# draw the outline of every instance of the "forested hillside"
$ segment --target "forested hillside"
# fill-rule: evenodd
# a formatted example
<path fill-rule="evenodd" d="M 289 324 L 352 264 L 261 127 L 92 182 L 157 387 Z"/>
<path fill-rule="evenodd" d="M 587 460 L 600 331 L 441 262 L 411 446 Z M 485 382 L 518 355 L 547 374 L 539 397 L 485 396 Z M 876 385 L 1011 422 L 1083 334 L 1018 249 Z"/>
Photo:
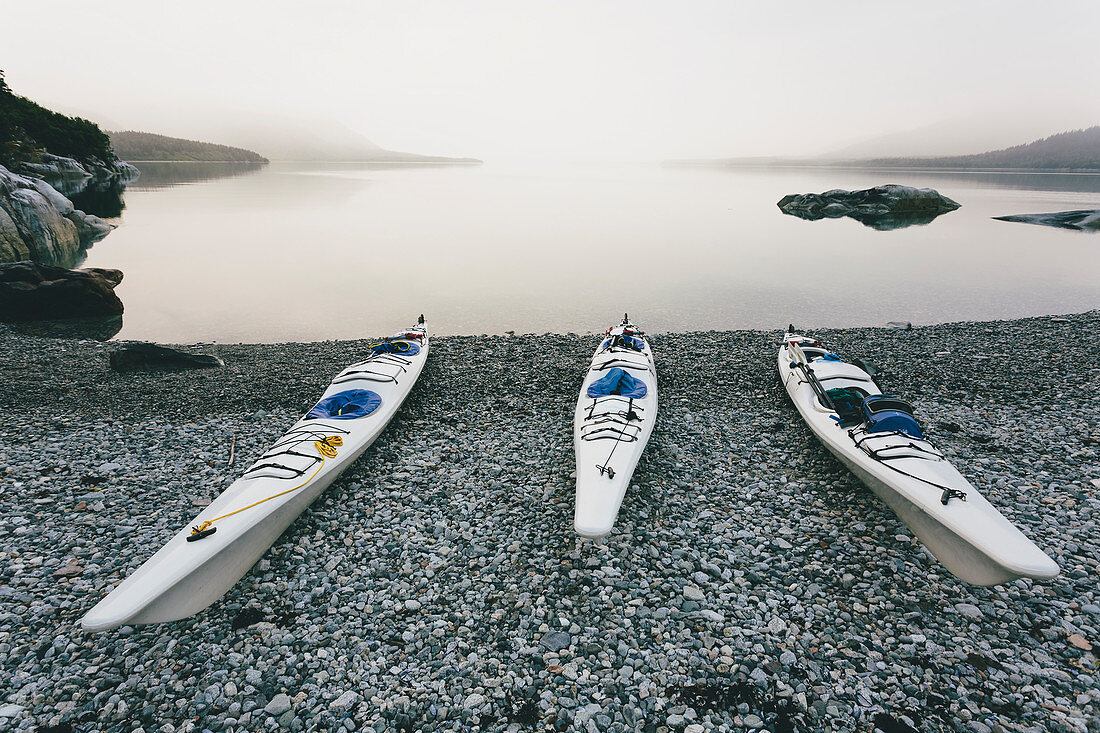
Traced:
<path fill-rule="evenodd" d="M 876 159 L 862 162 L 877 166 L 955 168 L 972 169 L 999 168 L 1026 169 L 1100 169 L 1100 126 L 1094 126 L 1087 129 L 1065 132 L 1026 144 L 984 153 L 961 156 L 922 158 L 892 158 Z"/>
<path fill-rule="evenodd" d="M 253 151 L 229 146 L 172 137 L 152 133 L 133 131 L 118 131 L 109 133 L 111 143 L 117 155 L 125 160 L 132 161 L 196 161 L 219 162 L 267 162 L 266 158 Z"/>
<path fill-rule="evenodd" d="M 82 118 L 66 116 L 47 109 L 24 97 L 15 94 L 7 85 L 0 70 L 0 165 L 13 169 L 20 164 L 34 159 L 37 153 L 44 151 L 54 155 L 72 158 L 83 164 L 92 165 L 108 165 L 114 160 L 109 137 L 94 123 Z"/>

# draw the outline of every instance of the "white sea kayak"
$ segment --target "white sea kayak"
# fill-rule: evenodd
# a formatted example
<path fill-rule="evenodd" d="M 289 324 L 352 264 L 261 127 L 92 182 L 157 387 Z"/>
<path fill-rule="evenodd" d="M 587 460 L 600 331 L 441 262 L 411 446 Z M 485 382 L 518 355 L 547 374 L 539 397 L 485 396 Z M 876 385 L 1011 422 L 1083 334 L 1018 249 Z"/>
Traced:
<path fill-rule="evenodd" d="M 430 348 L 422 315 L 418 325 L 371 346 L 367 358 L 346 368 L 336 376 L 317 404 L 198 516 L 84 616 L 80 622 L 85 630 L 103 630 L 127 624 L 145 624 L 178 620 L 197 613 L 221 597 L 250 569 L 286 528 L 377 438 L 399 409 L 423 370 Z"/>
<path fill-rule="evenodd" d="M 865 368 L 844 361 L 810 337 L 787 332 L 778 353 L 778 373 L 801 416 L 823 445 L 890 507 L 949 571 L 967 583 L 990 586 L 1026 577 L 1045 581 L 1059 574 L 1059 566 L 1014 526 L 925 438 L 908 402 L 883 394 Z"/>
<path fill-rule="evenodd" d="M 581 388 L 574 419 L 574 438 L 576 465 L 575 531 L 583 537 L 598 538 L 607 535 L 613 527 L 631 478 L 653 430 L 658 407 L 656 374 L 652 352 L 643 332 L 636 328 L 625 315 L 622 323 L 609 329 L 595 354 Z"/>

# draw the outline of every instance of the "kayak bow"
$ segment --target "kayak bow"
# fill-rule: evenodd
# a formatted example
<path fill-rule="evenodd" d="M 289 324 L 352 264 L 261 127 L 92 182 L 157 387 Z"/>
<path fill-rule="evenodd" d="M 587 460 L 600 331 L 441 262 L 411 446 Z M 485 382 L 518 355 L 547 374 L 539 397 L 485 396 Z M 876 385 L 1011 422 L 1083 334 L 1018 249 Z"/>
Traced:
<path fill-rule="evenodd" d="M 883 395 L 871 375 L 858 365 L 843 361 L 812 338 L 788 332 L 778 350 L 778 374 L 797 410 L 821 443 L 899 516 L 942 564 L 962 581 L 978 585 L 995 585 L 1023 577 L 1045 580 L 1058 575 L 1058 565 L 1024 535 L 979 493 L 924 436 L 907 402 Z"/>
<path fill-rule="evenodd" d="M 652 432 L 657 412 L 657 381 L 652 352 L 643 332 L 637 329 L 625 315 L 622 323 L 607 330 L 604 340 L 596 352 L 581 388 L 574 419 L 574 441 L 576 461 L 575 531 L 583 537 L 598 538 L 607 535 L 612 529 L 631 478 Z"/>
<path fill-rule="evenodd" d="M 167 622 L 193 615 L 217 600 L 250 569 L 286 528 L 376 439 L 395 415 L 423 370 L 430 349 L 422 315 L 418 325 L 371 346 L 368 357 L 338 373 L 318 403 L 184 529 L 80 619 L 84 630 L 98 631 L 123 625 Z"/>

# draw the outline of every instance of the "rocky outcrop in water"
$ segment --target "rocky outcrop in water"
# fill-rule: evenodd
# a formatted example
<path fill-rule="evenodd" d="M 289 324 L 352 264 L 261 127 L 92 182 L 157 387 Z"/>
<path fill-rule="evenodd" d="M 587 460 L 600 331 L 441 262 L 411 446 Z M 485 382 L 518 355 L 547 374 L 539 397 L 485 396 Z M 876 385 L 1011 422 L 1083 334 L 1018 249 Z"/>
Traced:
<path fill-rule="evenodd" d="M 26 261 L 0 265 L 0 321 L 26 321 L 117 316 L 123 314 L 123 304 L 113 290 L 124 277 L 120 270 L 98 268 L 72 269 L 43 265 Z"/>
<path fill-rule="evenodd" d="M 940 215 L 960 208 L 960 204 L 931 189 L 888 184 L 867 189 L 852 191 L 836 189 L 822 193 L 792 194 L 783 197 L 777 204 L 784 213 L 809 220 L 850 217 L 874 229 L 889 230 L 929 223 Z"/>
<path fill-rule="evenodd" d="M 1077 210 L 1060 212 L 1002 216 L 992 218 L 1002 221 L 1027 223 L 1081 231 L 1100 232 L 1100 209 L 1093 210 Z"/>
<path fill-rule="evenodd" d="M 81 192 L 90 185 L 104 186 L 113 183 L 124 184 L 139 177 L 140 173 L 136 167 L 124 161 L 116 159 L 105 163 L 82 163 L 72 158 L 58 156 L 47 153 L 38 153 L 33 160 L 21 163 L 18 167 L 18 172 L 45 181 L 65 196 L 71 196 Z"/>
<path fill-rule="evenodd" d="M 71 201 L 43 180 L 15 174 L 0 165 L 0 262 L 16 262 L 28 260 L 45 265 L 69 266 L 75 265 L 87 247 L 106 236 L 114 227 L 98 217 L 86 214 L 75 208 Z"/>

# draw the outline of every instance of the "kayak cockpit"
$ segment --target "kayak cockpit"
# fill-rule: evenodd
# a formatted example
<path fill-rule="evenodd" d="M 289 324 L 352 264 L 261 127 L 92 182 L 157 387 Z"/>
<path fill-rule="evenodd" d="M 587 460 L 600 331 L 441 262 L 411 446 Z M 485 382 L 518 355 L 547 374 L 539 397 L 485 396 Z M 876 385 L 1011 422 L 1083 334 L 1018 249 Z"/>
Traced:
<path fill-rule="evenodd" d="M 341 372 L 333 381 L 333 385 L 356 381 L 378 382 L 398 385 L 402 377 L 407 374 L 415 356 L 420 353 L 421 346 L 416 342 L 424 337 L 420 334 L 408 333 L 386 339 L 370 346 L 372 354 L 366 359 L 350 366 Z"/>
<path fill-rule="evenodd" d="M 378 393 L 363 389 L 349 389 L 334 394 L 322 399 L 304 416 L 303 420 L 328 419 L 344 420 L 361 418 L 371 415 L 382 403 L 382 398 Z"/>

